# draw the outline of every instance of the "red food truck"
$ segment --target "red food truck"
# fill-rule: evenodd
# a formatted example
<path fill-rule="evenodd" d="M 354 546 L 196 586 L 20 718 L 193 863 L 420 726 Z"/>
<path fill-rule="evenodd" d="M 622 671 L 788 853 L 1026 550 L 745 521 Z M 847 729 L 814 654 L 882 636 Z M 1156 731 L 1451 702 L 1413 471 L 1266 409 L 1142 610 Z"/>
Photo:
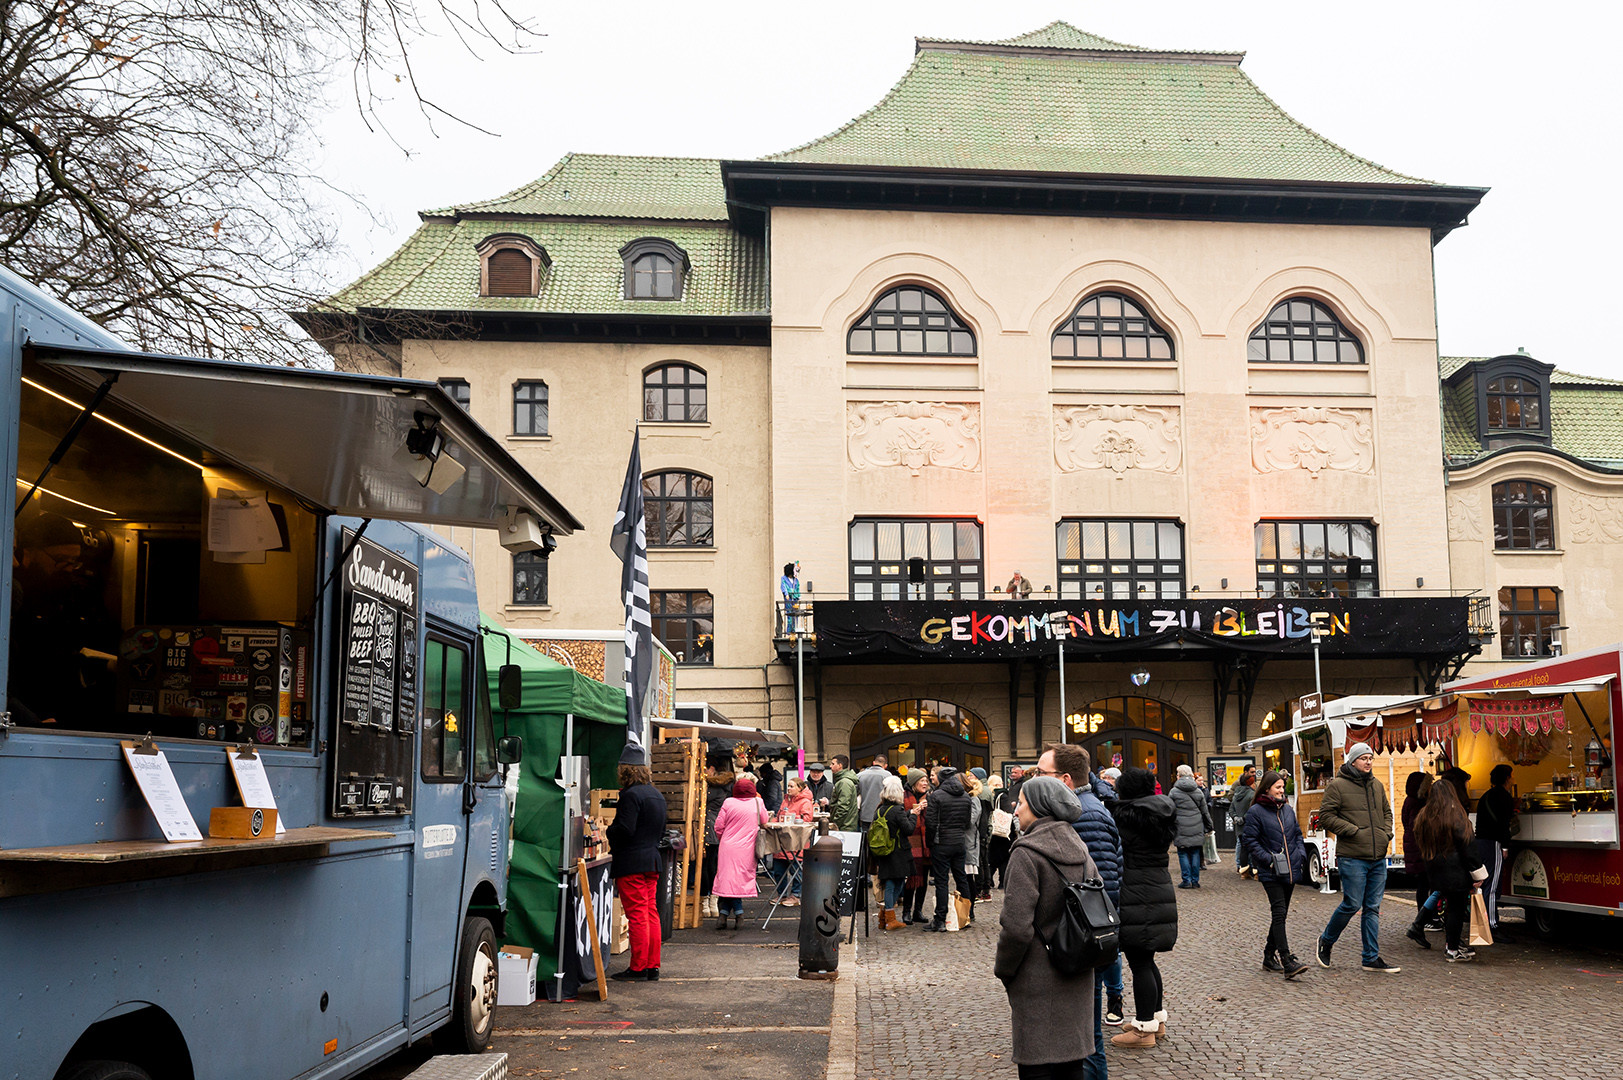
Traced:
<path fill-rule="evenodd" d="M 1623 915 L 1623 865 L 1613 756 L 1616 718 L 1623 712 L 1623 646 L 1615 644 L 1578 655 L 1555 657 L 1444 685 L 1440 692 L 1456 697 L 1453 761 L 1472 775 L 1468 791 L 1474 799 L 1487 789 L 1489 772 L 1500 762 L 1512 765 L 1511 790 L 1518 800 L 1520 826 L 1507 853 L 1501 890 L 1507 904 L 1524 906 L 1530 923 L 1540 932 L 1551 933 L 1565 913 Z"/>

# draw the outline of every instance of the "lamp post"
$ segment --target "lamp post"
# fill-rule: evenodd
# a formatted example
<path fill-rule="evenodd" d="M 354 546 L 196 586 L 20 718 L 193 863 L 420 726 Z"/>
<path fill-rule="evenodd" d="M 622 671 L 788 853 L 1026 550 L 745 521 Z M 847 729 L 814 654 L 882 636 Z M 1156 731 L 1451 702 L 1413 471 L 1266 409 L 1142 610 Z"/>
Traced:
<path fill-rule="evenodd" d="M 1322 684 L 1320 670 L 1320 642 L 1324 632 L 1316 626 L 1311 628 L 1310 635 L 1312 643 L 1314 664 L 1315 692 L 1322 702 Z"/>
<path fill-rule="evenodd" d="M 1067 730 L 1066 688 L 1065 677 L 1064 642 L 1065 638 L 1063 634 L 1058 637 L 1059 695 L 1060 713 L 1061 719 L 1060 728 L 1061 744 L 1068 742 Z"/>

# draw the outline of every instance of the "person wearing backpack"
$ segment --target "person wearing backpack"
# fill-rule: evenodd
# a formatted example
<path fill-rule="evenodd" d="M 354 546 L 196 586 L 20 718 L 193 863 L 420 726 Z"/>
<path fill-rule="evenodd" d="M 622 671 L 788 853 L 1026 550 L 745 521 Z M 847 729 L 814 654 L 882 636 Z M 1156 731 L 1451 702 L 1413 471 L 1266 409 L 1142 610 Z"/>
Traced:
<path fill-rule="evenodd" d="M 913 855 L 909 839 L 914 830 L 914 815 L 903 808 L 904 794 L 900 778 L 888 774 L 882 784 L 880 798 L 874 819 L 867 832 L 868 845 L 873 871 L 880 881 L 884 892 L 880 923 L 881 930 L 896 930 L 908 925 L 896 912 L 897 903 L 904 896 L 906 882 L 913 871 Z"/>
<path fill-rule="evenodd" d="M 1013 1056 L 1021 1080 L 1082 1076 L 1082 1062 L 1094 1049 L 1094 971 L 1088 970 L 1065 976 L 1056 966 L 1048 950 L 1066 913 L 1067 882 L 1087 882 L 1098 876 L 1088 850 L 1071 825 L 1082 813 L 1077 797 L 1061 781 L 1049 776 L 1033 776 L 1022 785 L 1015 809 L 1022 832 L 1011 848 L 993 973 L 1003 983 L 1010 1004 Z"/>
<path fill-rule="evenodd" d="M 1262 966 L 1269 971 L 1282 972 L 1287 980 L 1294 980 L 1309 969 L 1289 949 L 1285 926 L 1295 881 L 1305 880 L 1306 856 L 1305 845 L 1295 812 L 1286 800 L 1284 774 L 1270 769 L 1263 777 L 1256 795 L 1242 825 L 1239 850 L 1265 890 L 1270 906 L 1270 926 L 1265 945 Z M 1278 861 L 1279 855 L 1284 857 L 1283 868 Z"/>

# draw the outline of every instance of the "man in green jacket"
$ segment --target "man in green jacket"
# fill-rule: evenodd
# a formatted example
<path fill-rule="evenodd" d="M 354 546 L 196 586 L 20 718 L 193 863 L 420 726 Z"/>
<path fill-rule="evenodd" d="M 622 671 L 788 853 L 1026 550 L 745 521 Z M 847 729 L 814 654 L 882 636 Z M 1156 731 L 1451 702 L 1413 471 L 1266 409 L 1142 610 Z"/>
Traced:
<path fill-rule="evenodd" d="M 1349 748 L 1343 766 L 1327 785 L 1318 814 L 1322 827 L 1336 836 L 1336 865 L 1341 879 L 1342 899 L 1317 942 L 1317 958 L 1321 966 L 1329 968 L 1331 949 L 1355 913 L 1362 909 L 1362 967 L 1365 971 L 1395 973 L 1402 969 L 1385 962 L 1378 949 L 1379 915 L 1387 874 L 1386 856 L 1394 835 L 1392 810 L 1384 786 L 1373 774 L 1373 749 L 1362 741 Z"/>
<path fill-rule="evenodd" d="M 849 756 L 841 754 L 831 758 L 834 780 L 830 811 L 833 829 L 840 831 L 855 831 L 859 830 L 860 808 L 860 787 L 855 773 L 851 770 Z"/>

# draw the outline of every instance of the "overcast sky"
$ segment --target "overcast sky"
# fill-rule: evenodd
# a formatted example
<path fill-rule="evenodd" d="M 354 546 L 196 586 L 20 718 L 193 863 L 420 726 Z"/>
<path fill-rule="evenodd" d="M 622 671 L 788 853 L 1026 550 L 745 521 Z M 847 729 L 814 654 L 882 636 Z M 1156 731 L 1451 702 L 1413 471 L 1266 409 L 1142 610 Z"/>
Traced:
<path fill-rule="evenodd" d="M 540 176 L 567 151 L 746 158 L 786 149 L 827 133 L 877 102 L 912 61 L 914 36 L 980 39 L 1006 38 L 1061 19 L 1107 38 L 1148 47 L 1245 50 L 1244 71 L 1292 116 L 1338 144 L 1387 167 L 1444 183 L 1492 188 L 1469 222 L 1435 247 L 1440 346 L 1444 355 L 1491 355 L 1521 348 L 1566 370 L 1623 379 L 1623 349 L 1593 343 L 1590 319 L 1617 309 L 1620 280 L 1616 210 L 1608 203 L 1620 166 L 1616 43 L 1623 18 L 1618 4 L 1399 3 L 1315 4 L 1273 2 L 1105 4 L 889 0 L 800 4 L 643 2 L 559 5 L 508 0 L 546 34 L 530 56 L 504 56 L 486 47 L 475 60 L 450 39 L 428 43 L 413 56 L 426 96 L 498 133 L 495 138 L 437 120 L 433 132 L 403 101 L 384 111 L 409 157 L 385 137 L 367 132 L 336 92 L 334 112 L 323 125 L 325 177 L 364 198 L 378 218 L 348 210 L 345 234 L 354 261 L 334 274 L 345 280 L 374 265 L 409 236 L 421 209 L 495 196 Z"/>

